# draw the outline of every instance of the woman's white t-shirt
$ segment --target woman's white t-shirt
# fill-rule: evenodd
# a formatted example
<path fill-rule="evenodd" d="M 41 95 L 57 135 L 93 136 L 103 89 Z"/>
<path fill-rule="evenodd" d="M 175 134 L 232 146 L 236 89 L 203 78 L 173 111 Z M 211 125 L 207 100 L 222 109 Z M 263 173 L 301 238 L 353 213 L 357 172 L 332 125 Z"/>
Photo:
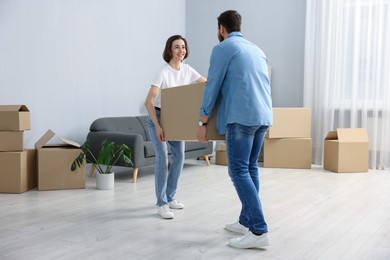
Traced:
<path fill-rule="evenodd" d="M 162 68 L 154 81 L 153 80 L 152 86 L 157 86 L 160 90 L 154 102 L 154 107 L 161 107 L 161 98 L 160 94 L 162 89 L 179 86 L 191 84 L 197 81 L 201 76 L 198 72 L 189 65 L 182 63 L 180 70 L 173 69 L 167 62 Z"/>

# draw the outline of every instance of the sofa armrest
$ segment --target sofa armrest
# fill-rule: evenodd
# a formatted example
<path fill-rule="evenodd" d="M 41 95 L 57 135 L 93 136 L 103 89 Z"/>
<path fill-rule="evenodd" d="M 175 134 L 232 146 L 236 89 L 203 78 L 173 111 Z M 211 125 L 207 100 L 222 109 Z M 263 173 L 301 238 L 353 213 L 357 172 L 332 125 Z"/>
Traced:
<path fill-rule="evenodd" d="M 127 133 L 111 132 L 88 132 L 87 138 L 90 142 L 90 149 L 95 157 L 97 156 L 99 152 L 101 147 L 101 143 L 106 139 L 114 142 L 117 144 L 125 144 L 130 148 L 132 156 L 132 160 L 135 168 L 145 166 L 144 141 L 142 136 L 138 134 Z M 117 166 L 123 166 L 121 162 L 118 161 Z M 87 162 L 89 157 L 87 155 Z"/>

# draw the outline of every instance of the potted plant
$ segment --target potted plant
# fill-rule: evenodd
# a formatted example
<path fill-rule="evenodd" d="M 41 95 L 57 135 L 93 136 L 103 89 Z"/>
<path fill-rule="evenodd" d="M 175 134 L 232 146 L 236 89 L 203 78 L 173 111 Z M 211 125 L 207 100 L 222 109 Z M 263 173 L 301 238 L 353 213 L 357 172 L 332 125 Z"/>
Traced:
<path fill-rule="evenodd" d="M 85 158 L 87 154 L 91 157 L 91 161 L 87 161 L 96 165 L 97 172 L 96 179 L 97 189 L 114 189 L 114 172 L 112 172 L 112 168 L 118 160 L 122 160 L 126 166 L 132 167 L 133 163 L 131 159 L 131 152 L 128 146 L 124 144 L 116 144 L 112 141 L 108 141 L 107 139 L 102 142 L 100 151 L 97 157 L 95 157 L 89 148 L 89 139 L 80 147 L 81 151 L 78 157 L 74 161 L 71 166 L 71 170 L 74 171 L 79 167 L 81 167 Z"/>

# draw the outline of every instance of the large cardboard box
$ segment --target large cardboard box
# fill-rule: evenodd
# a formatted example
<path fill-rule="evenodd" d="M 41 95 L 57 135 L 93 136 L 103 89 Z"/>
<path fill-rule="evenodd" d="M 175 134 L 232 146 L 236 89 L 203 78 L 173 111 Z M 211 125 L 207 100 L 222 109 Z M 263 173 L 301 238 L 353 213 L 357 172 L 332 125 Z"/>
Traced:
<path fill-rule="evenodd" d="M 215 163 L 218 165 L 222 165 L 227 166 L 228 164 L 226 147 L 226 143 L 220 143 L 216 151 L 216 158 Z M 263 162 L 263 150 L 264 144 L 261 150 L 258 161 L 261 162 Z"/>
<path fill-rule="evenodd" d="M 264 138 L 264 157 L 263 168 L 291 168 L 310 169 L 311 167 L 312 152 L 311 143 L 311 138 L 280 138 L 276 139 Z"/>
<path fill-rule="evenodd" d="M 197 140 L 197 135 L 199 116 L 199 109 L 202 101 L 205 85 L 205 83 L 196 83 L 188 85 L 164 89 L 161 90 L 161 124 L 164 130 L 166 140 L 172 140 L 195 141 Z M 224 140 L 225 136 L 216 133 L 216 112 L 214 108 L 214 111 L 208 122 L 206 137 L 209 140 Z"/>
<path fill-rule="evenodd" d="M 0 105 L 0 131 L 2 130 L 11 131 L 15 131 L 30 130 L 30 112 L 26 106 L 24 105 Z"/>
<path fill-rule="evenodd" d="M 37 187 L 37 180 L 36 157 L 36 149 L 31 149 L 27 150 L 14 152 L 0 152 L 0 193 L 22 193 Z"/>
<path fill-rule="evenodd" d="M 266 135 L 267 138 L 311 138 L 311 108 L 273 108 L 273 125 L 269 129 Z"/>
<path fill-rule="evenodd" d="M 0 131 L 0 151 L 21 151 L 23 150 L 24 132 L 22 131 Z"/>
<path fill-rule="evenodd" d="M 55 133 L 49 130 L 36 142 L 35 146 L 37 150 L 38 164 L 38 190 L 47 190 L 70 189 L 85 188 L 85 179 L 86 175 L 84 166 L 77 168 L 77 170 L 73 172 L 71 170 L 71 166 L 73 162 L 80 153 L 80 145 L 72 141 L 61 138 L 59 139 L 64 143 L 56 144 L 47 144 L 54 137 Z"/>
<path fill-rule="evenodd" d="M 367 172 L 368 170 L 369 151 L 368 134 L 366 129 L 362 128 L 339 128 L 335 131 L 330 131 L 324 141 L 324 169 L 339 173 L 358 172 Z"/>

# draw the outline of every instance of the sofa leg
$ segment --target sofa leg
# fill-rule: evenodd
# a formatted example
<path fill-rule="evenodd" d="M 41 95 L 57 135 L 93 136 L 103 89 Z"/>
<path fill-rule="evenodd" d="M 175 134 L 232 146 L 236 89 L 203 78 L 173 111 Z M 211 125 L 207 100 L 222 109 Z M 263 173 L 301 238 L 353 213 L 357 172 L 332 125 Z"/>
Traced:
<path fill-rule="evenodd" d="M 93 177 L 92 176 L 96 167 L 96 164 L 92 164 L 89 174 L 89 177 Z"/>
<path fill-rule="evenodd" d="M 133 183 L 136 183 L 137 177 L 138 176 L 138 172 L 139 168 L 134 168 L 133 171 Z"/>
<path fill-rule="evenodd" d="M 207 155 L 205 155 L 203 156 L 205 161 L 206 161 L 207 166 L 210 166 L 209 156 Z"/>

